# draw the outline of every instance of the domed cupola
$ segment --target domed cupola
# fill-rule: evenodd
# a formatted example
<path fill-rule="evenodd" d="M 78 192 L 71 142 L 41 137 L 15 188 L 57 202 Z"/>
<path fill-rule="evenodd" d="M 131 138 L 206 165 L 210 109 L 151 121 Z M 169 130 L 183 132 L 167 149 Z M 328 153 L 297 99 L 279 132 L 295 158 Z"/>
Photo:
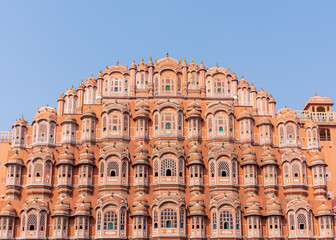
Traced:
<path fill-rule="evenodd" d="M 59 158 L 56 164 L 55 164 L 58 171 L 58 183 L 59 189 L 58 187 L 58 192 L 59 196 L 64 194 L 68 198 L 71 194 L 73 190 L 73 181 L 72 183 L 73 175 L 74 160 L 74 156 L 72 152 L 66 146 L 63 153 L 61 153 Z"/>
<path fill-rule="evenodd" d="M 252 143 L 253 141 L 253 119 L 252 114 L 246 109 L 239 113 L 238 117 L 240 134 L 240 142 L 244 144 L 247 143 Z"/>
<path fill-rule="evenodd" d="M 148 191 L 149 183 L 149 178 L 148 174 L 150 165 L 149 160 L 148 161 L 149 157 L 148 147 L 142 143 L 140 143 L 142 144 L 135 149 L 134 158 L 134 164 L 131 166 L 134 168 L 135 174 L 135 191 L 138 192 L 146 192 Z"/>
<path fill-rule="evenodd" d="M 77 122 L 75 118 L 70 115 L 68 115 L 62 120 L 61 124 L 62 128 L 62 144 L 69 144 L 73 145 L 76 144 L 76 132 Z"/>
<path fill-rule="evenodd" d="M 254 152 L 249 145 L 247 149 L 243 151 L 243 155 L 242 159 L 243 161 L 241 165 L 243 169 L 244 173 L 244 190 L 246 194 L 253 194 L 257 192 L 258 186 L 257 178 L 258 174 L 257 173 L 258 169 L 258 165 L 255 153 Z"/>
<path fill-rule="evenodd" d="M 1 228 L 0 237 L 2 239 L 14 239 L 15 233 L 15 218 L 19 217 L 18 216 L 17 213 L 15 209 L 11 204 L 10 201 L 6 206 L 1 209 L 0 214 L 0 224 Z"/>
<path fill-rule="evenodd" d="M 12 126 L 13 132 L 12 148 L 25 148 L 26 146 L 26 139 L 28 127 L 28 124 L 26 120 L 22 116 L 21 118 L 16 120 Z"/>
<path fill-rule="evenodd" d="M 204 165 L 202 153 L 202 149 L 201 145 L 196 145 L 196 143 L 189 149 L 188 162 L 187 166 L 189 169 L 189 173 L 190 177 L 189 179 L 190 183 L 189 184 L 191 193 L 197 191 L 195 192 L 203 191 L 203 177 Z"/>
<path fill-rule="evenodd" d="M 148 219 L 149 215 L 148 210 L 149 206 L 146 197 L 144 197 L 143 197 L 142 193 L 141 196 L 135 197 L 139 199 L 134 199 L 133 204 L 133 208 L 131 216 L 133 219 L 133 237 L 136 238 L 147 238 L 148 236 Z"/>
<path fill-rule="evenodd" d="M 187 106 L 187 116 L 186 120 L 188 123 L 188 137 L 199 141 L 201 137 L 202 128 L 201 127 L 202 118 L 201 115 L 201 108 L 200 104 L 195 101 L 191 101 Z"/>
<path fill-rule="evenodd" d="M 56 142 L 56 125 L 57 117 L 56 110 L 48 106 L 40 108 L 34 117 L 34 120 L 32 124 L 33 126 L 33 146 L 40 145 L 42 145 L 55 146 Z"/>
<path fill-rule="evenodd" d="M 136 114 L 134 118 L 134 120 L 136 124 L 136 139 L 139 140 L 148 140 L 148 135 L 149 133 L 148 129 L 150 118 L 149 116 L 150 112 L 149 106 L 147 102 L 143 100 L 142 100 L 137 103 L 136 102 L 135 108 Z"/>
<path fill-rule="evenodd" d="M 265 188 L 265 192 L 266 197 L 269 197 L 276 193 L 278 188 L 277 175 L 277 170 L 279 165 L 275 156 L 271 151 L 270 151 L 268 147 L 266 151 L 262 153 L 261 160 L 261 167 L 263 170 L 263 178 Z"/>

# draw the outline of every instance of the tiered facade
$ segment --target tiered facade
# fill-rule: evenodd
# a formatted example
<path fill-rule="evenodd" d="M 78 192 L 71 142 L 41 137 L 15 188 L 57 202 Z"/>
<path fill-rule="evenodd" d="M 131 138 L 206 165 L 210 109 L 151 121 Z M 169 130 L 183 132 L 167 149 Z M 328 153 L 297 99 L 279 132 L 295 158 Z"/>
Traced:
<path fill-rule="evenodd" d="M 97 78 L 90 77 L 76 89 L 72 87 L 59 97 L 57 110 L 48 106 L 39 109 L 30 125 L 22 117 L 14 123 L 12 147 L 7 164 L 6 195 L 1 203 L 0 222 L 0 239 L 213 239 L 268 238 L 272 239 L 313 238 L 334 239 L 334 215 L 327 195 L 326 166 L 319 142 L 319 125 L 312 121 L 301 121 L 295 111 L 287 108 L 275 112 L 275 100 L 267 91 L 257 89 L 242 78 L 239 82 L 235 73 L 218 66 L 208 69 L 202 64 L 181 62 L 168 57 L 154 62 L 133 64 L 128 68 L 117 64 L 99 72 Z"/>

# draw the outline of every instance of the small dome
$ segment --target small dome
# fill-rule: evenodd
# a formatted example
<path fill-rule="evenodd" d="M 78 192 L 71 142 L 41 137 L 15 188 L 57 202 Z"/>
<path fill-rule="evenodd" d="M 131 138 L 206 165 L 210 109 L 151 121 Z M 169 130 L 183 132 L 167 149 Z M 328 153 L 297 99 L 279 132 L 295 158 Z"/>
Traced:
<path fill-rule="evenodd" d="M 246 214 L 245 216 L 257 215 L 261 215 L 261 211 L 259 206 L 255 205 L 253 205 L 249 206 L 246 210 Z"/>
<path fill-rule="evenodd" d="M 316 209 L 317 213 L 317 216 L 332 215 L 332 211 L 330 207 L 326 205 L 325 205 L 324 201 L 323 204 Z"/>
<path fill-rule="evenodd" d="M 266 201 L 266 205 L 270 205 L 274 204 L 274 203 L 279 205 L 280 203 L 280 202 L 279 198 L 272 197 L 271 199 L 270 197 L 270 199 Z"/>
<path fill-rule="evenodd" d="M 90 86 L 88 85 L 96 86 L 96 79 L 91 76 L 92 77 L 87 78 L 85 82 L 85 86 Z"/>
<path fill-rule="evenodd" d="M 270 118 L 264 117 L 263 117 L 259 119 L 257 126 L 264 125 L 272 125 Z"/>
<path fill-rule="evenodd" d="M 90 208 L 86 205 L 83 203 L 81 204 L 76 208 L 76 212 L 83 211 L 81 212 L 86 212 L 90 211 Z"/>
<path fill-rule="evenodd" d="M 238 86 L 238 88 L 249 87 L 249 83 L 244 79 L 243 78 L 239 81 Z"/>
<path fill-rule="evenodd" d="M 75 118 L 69 115 L 68 115 L 62 120 L 61 125 L 62 125 L 66 123 L 72 123 L 76 124 L 77 123 Z"/>
<path fill-rule="evenodd" d="M 200 71 L 201 70 L 205 70 L 205 67 L 202 60 L 200 65 L 199 66 Z"/>
<path fill-rule="evenodd" d="M 81 82 L 78 86 L 78 90 L 81 89 L 85 88 L 84 87 L 83 81 L 81 81 Z"/>
<path fill-rule="evenodd" d="M 13 125 L 13 127 L 17 125 L 24 125 L 24 126 L 28 125 L 28 123 L 23 117 L 23 115 L 21 118 L 16 120 Z"/>
<path fill-rule="evenodd" d="M 259 196 L 255 195 L 254 195 L 250 197 L 246 200 L 246 204 L 247 206 L 254 205 L 260 205 L 260 200 Z"/>
<path fill-rule="evenodd" d="M 139 205 L 135 206 L 133 210 L 136 211 L 147 211 L 148 207 L 146 207 L 146 206 L 142 204 L 137 204 Z"/>
<path fill-rule="evenodd" d="M 81 118 L 87 117 L 96 118 L 96 114 L 92 108 L 91 110 L 90 106 L 83 114 L 83 116 Z"/>
<path fill-rule="evenodd" d="M 55 109 L 48 106 L 44 107 L 43 107 L 39 109 L 37 113 L 36 113 L 34 117 L 34 121 L 36 121 L 40 119 L 51 119 L 56 121 L 57 115 L 56 111 Z"/>
<path fill-rule="evenodd" d="M 200 108 L 201 107 L 199 103 L 194 100 L 190 102 L 187 106 L 188 110 L 190 107 L 190 109 L 195 108 Z"/>
<path fill-rule="evenodd" d="M 144 194 L 140 194 L 136 196 L 133 200 L 133 202 L 147 202 L 147 200 L 148 196 Z"/>
<path fill-rule="evenodd" d="M 130 69 L 136 69 L 137 67 L 134 60 L 133 61 L 131 65 L 130 64 Z"/>
<path fill-rule="evenodd" d="M 65 95 L 65 96 L 69 95 L 73 95 L 73 96 L 77 95 L 77 90 L 72 87 L 72 88 L 66 90 Z"/>
<path fill-rule="evenodd" d="M 252 118 L 252 116 L 250 112 L 246 110 L 245 110 L 241 112 L 240 112 L 238 116 L 238 120 L 246 118 Z"/>
<path fill-rule="evenodd" d="M 202 155 L 200 154 L 194 154 L 189 157 L 189 162 L 198 161 L 203 161 Z"/>
<path fill-rule="evenodd" d="M 147 108 L 145 109 L 149 108 L 149 106 L 147 102 L 143 100 L 139 101 L 138 103 L 136 103 L 135 107 L 138 108 Z"/>
<path fill-rule="evenodd" d="M 257 91 L 256 88 L 252 82 L 250 89 L 251 89 L 251 92 L 256 92 Z"/>
<path fill-rule="evenodd" d="M 190 207 L 190 211 L 204 211 L 204 207 L 203 206 L 199 204 L 196 204 Z"/>
<path fill-rule="evenodd" d="M 6 213 L 12 215 L 16 215 L 16 211 L 15 208 L 10 204 L 12 203 L 8 203 L 1 211 L 0 215 L 3 215 L 1 214 Z"/>
<path fill-rule="evenodd" d="M 85 204 L 89 204 L 90 206 L 91 202 L 90 199 L 89 199 L 85 196 L 83 195 L 77 199 L 76 204 L 77 205 Z"/>
<path fill-rule="evenodd" d="M 197 202 L 201 204 L 203 203 L 204 205 L 204 195 L 200 194 L 197 194 L 193 196 L 190 198 L 190 203 L 195 202 L 193 203 L 197 203 Z"/>
<path fill-rule="evenodd" d="M 145 145 L 142 145 L 138 146 L 135 150 L 135 154 L 141 154 L 139 153 L 144 154 L 148 154 L 149 152 L 148 147 Z"/>

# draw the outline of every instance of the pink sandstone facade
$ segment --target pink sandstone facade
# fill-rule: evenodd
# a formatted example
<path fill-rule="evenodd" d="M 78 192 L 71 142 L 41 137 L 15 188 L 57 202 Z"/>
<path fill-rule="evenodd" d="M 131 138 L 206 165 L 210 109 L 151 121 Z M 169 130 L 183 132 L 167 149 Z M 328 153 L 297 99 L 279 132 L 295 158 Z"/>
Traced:
<path fill-rule="evenodd" d="M 336 190 L 332 180 L 336 165 L 332 160 L 335 155 L 336 123 L 330 99 L 316 96 L 310 99 L 301 112 L 285 108 L 275 112 L 275 99 L 263 89 L 258 90 L 244 79 L 238 80 L 234 72 L 218 66 L 208 69 L 202 64 L 181 62 L 168 57 L 158 60 L 131 64 L 130 68 L 117 64 L 99 72 L 97 78 L 90 77 L 76 89 L 72 87 L 59 97 L 57 110 L 48 106 L 39 108 L 31 124 L 20 117 L 13 125 L 11 146 L 5 142 L 0 144 L 1 159 L 0 173 L 2 177 L 0 212 L 0 239 L 247 239 L 334 239 L 335 225 L 335 216 L 332 208 Z"/>

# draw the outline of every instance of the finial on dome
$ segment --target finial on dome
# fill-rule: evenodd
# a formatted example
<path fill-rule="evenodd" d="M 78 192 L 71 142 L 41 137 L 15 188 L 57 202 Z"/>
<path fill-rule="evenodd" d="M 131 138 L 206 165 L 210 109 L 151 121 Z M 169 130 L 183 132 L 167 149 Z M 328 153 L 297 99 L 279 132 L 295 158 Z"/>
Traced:
<path fill-rule="evenodd" d="M 315 96 L 317 96 L 317 92 L 315 92 Z"/>
<path fill-rule="evenodd" d="M 230 67 L 228 67 L 228 71 L 230 71 Z"/>
<path fill-rule="evenodd" d="M 144 62 L 144 58 L 142 58 L 142 64 Z"/>
<path fill-rule="evenodd" d="M 179 64 L 181 64 L 181 58 L 179 58 Z"/>
<path fill-rule="evenodd" d="M 105 68 L 108 69 L 108 65 L 106 65 Z"/>
<path fill-rule="evenodd" d="M 72 90 L 73 88 L 73 84 L 71 88 Z"/>
<path fill-rule="evenodd" d="M 83 79 L 81 79 L 81 83 L 83 83 Z"/>
<path fill-rule="evenodd" d="M 201 60 L 201 64 L 203 64 L 203 60 Z"/>
<path fill-rule="evenodd" d="M 102 69 L 101 70 L 100 68 L 99 73 L 102 73 Z"/>
<path fill-rule="evenodd" d="M 252 81 L 251 86 L 254 86 L 254 83 Z"/>
<path fill-rule="evenodd" d="M 287 104 L 285 104 L 285 108 L 287 108 Z"/>
<path fill-rule="evenodd" d="M 150 56 L 150 61 L 152 61 L 152 56 Z"/>
<path fill-rule="evenodd" d="M 219 66 L 217 61 L 216 64 L 217 69 Z"/>
<path fill-rule="evenodd" d="M 46 104 L 46 107 L 48 107 L 48 101 Z"/>
<path fill-rule="evenodd" d="M 262 85 L 261 88 L 262 92 L 264 90 Z"/>
<path fill-rule="evenodd" d="M 126 63 L 126 69 L 128 69 L 128 65 Z"/>
<path fill-rule="evenodd" d="M 243 73 L 242 75 L 242 79 L 244 79 Z"/>
<path fill-rule="evenodd" d="M 119 63 L 119 59 L 117 58 L 116 66 L 117 65 L 118 67 Z"/>
<path fill-rule="evenodd" d="M 155 65 L 157 62 L 157 58 L 155 58 Z"/>
<path fill-rule="evenodd" d="M 135 63 L 135 59 L 133 59 L 133 63 Z"/>
<path fill-rule="evenodd" d="M 273 99 L 272 93 L 270 93 L 270 97 L 272 97 Z"/>
<path fill-rule="evenodd" d="M 167 59 L 169 56 L 168 51 L 166 54 Z"/>
<path fill-rule="evenodd" d="M 192 59 L 192 63 L 194 63 L 194 59 Z"/>
<path fill-rule="evenodd" d="M 208 67 L 205 68 L 208 70 Z"/>
<path fill-rule="evenodd" d="M 91 71 L 91 77 L 93 77 L 93 73 Z"/>
<path fill-rule="evenodd" d="M 185 61 L 185 56 L 184 56 L 183 60 L 185 63 L 186 59 Z"/>

